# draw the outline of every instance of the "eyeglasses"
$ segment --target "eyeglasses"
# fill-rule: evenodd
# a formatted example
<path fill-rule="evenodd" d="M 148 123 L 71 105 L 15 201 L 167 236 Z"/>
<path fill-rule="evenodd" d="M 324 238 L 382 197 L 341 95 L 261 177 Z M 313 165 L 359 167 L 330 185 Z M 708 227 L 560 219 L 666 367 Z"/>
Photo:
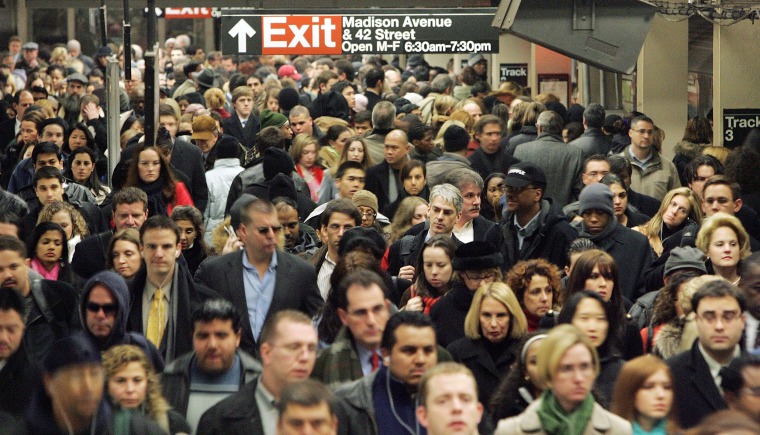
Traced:
<path fill-rule="evenodd" d="M 86 310 L 93 313 L 97 313 L 103 310 L 104 314 L 108 315 L 112 315 L 116 313 L 118 309 L 118 305 L 113 303 L 109 304 L 105 304 L 101 305 L 93 302 L 88 302 L 85 306 Z"/>
<path fill-rule="evenodd" d="M 271 229 L 273 233 L 277 234 L 283 230 L 283 226 L 261 226 L 256 228 L 257 232 L 261 235 L 267 235 Z"/>
<path fill-rule="evenodd" d="M 722 323 L 727 324 L 731 323 L 740 317 L 740 313 L 735 311 L 728 311 L 724 312 L 720 315 L 717 313 L 710 311 L 701 314 L 697 314 L 698 318 L 703 320 L 709 324 L 713 324 L 717 322 L 720 317 Z"/>
<path fill-rule="evenodd" d="M 362 219 L 363 218 L 375 218 L 377 214 L 378 213 L 373 212 L 369 212 L 365 211 L 366 212 L 361 212 Z"/>
<path fill-rule="evenodd" d="M 655 131 L 653 130 L 640 129 L 638 130 L 630 129 L 633 131 L 639 134 L 640 135 L 646 135 L 651 136 L 653 135 Z"/>
<path fill-rule="evenodd" d="M 489 270 L 484 270 L 480 271 L 465 271 L 464 273 L 467 278 L 471 280 L 478 280 L 490 279 L 494 277 L 495 273 Z"/>

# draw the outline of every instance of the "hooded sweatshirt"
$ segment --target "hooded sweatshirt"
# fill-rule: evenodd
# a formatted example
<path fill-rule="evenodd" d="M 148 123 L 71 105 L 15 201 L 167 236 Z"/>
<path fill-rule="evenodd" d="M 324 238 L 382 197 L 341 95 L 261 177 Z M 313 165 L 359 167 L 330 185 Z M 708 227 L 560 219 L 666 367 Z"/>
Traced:
<path fill-rule="evenodd" d="M 152 362 L 157 373 L 163 372 L 164 362 L 160 354 L 153 344 L 148 341 L 142 334 L 127 331 L 128 316 L 129 290 L 125 281 L 120 275 L 112 271 L 100 271 L 88 280 L 83 289 L 79 309 L 79 315 L 85 334 L 101 352 L 117 345 L 130 344 L 140 347 Z M 112 333 L 107 339 L 102 340 L 94 336 L 87 326 L 86 319 L 86 304 L 89 299 L 89 294 L 96 285 L 100 285 L 106 288 L 110 293 L 118 307 Z"/>

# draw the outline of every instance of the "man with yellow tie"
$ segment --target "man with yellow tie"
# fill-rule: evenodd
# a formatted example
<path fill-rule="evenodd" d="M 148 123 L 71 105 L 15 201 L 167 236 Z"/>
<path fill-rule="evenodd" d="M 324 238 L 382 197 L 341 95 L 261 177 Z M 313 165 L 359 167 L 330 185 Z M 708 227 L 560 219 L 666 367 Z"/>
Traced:
<path fill-rule="evenodd" d="M 179 243 L 179 230 L 175 223 L 166 216 L 151 216 L 140 229 L 140 239 L 143 247 L 141 253 L 145 264 L 136 275 L 130 287 L 131 298 L 128 327 L 132 331 L 142 333 L 158 348 L 167 364 L 177 357 L 192 350 L 192 333 L 191 314 L 193 309 L 207 299 L 219 296 L 205 286 L 193 282 L 192 277 L 184 263 L 175 261 L 181 254 Z"/>

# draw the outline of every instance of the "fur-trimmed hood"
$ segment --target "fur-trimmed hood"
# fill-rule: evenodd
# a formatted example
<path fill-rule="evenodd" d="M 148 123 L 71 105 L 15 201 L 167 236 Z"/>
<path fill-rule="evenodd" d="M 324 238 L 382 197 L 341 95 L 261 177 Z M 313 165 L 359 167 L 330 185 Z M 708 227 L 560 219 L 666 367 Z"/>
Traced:
<path fill-rule="evenodd" d="M 679 141 L 674 148 L 674 153 L 677 155 L 681 155 L 687 158 L 689 161 L 694 158 L 700 155 L 702 150 L 710 144 L 698 144 L 687 141 Z"/>

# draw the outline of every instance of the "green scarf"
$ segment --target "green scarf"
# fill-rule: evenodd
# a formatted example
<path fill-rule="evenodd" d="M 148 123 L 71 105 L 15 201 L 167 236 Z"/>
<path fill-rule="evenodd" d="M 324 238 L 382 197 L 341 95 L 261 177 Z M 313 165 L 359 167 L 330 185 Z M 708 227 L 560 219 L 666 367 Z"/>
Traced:
<path fill-rule="evenodd" d="M 542 394 L 542 402 L 537 412 L 543 429 L 547 433 L 551 435 L 581 435 L 589 421 L 595 404 L 593 397 L 590 393 L 583 402 L 574 410 L 568 414 L 563 409 L 549 388 Z"/>
<path fill-rule="evenodd" d="M 114 435 L 130 435 L 131 411 L 128 409 L 118 408 L 118 409 L 115 408 L 113 412 L 114 416 Z"/>

